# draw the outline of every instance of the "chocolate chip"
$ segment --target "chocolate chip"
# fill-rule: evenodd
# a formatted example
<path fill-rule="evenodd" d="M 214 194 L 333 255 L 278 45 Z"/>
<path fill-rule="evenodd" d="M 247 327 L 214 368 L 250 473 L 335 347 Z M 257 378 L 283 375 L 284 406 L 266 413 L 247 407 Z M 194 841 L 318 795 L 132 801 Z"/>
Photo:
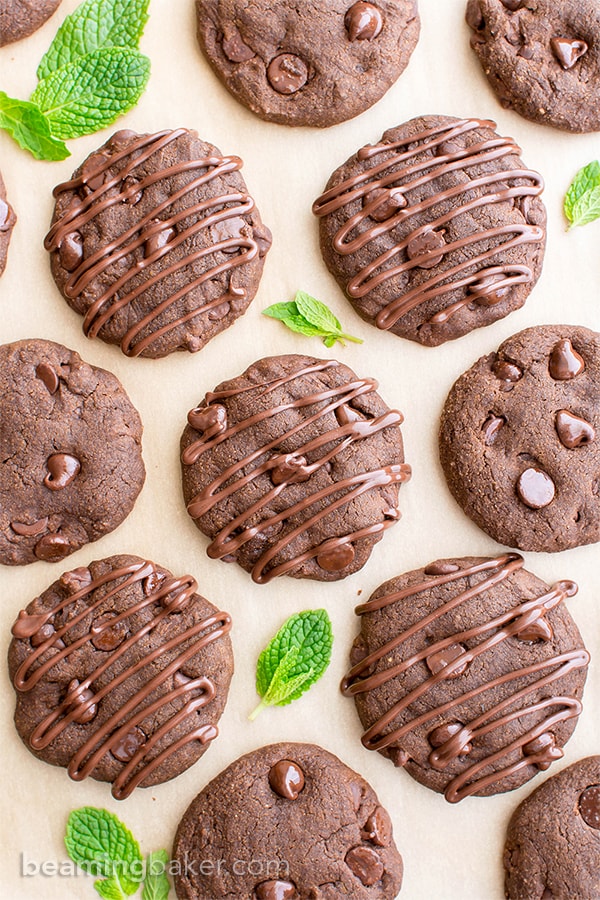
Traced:
<path fill-rule="evenodd" d="M 111 651 L 115 649 L 124 641 L 128 634 L 128 629 L 124 620 L 119 621 L 112 625 L 105 624 L 118 616 L 116 612 L 108 611 L 97 618 L 93 623 L 91 629 L 91 642 L 96 649 L 103 651 Z"/>
<path fill-rule="evenodd" d="M 573 347 L 570 339 L 564 339 L 556 343 L 551 352 L 549 360 L 549 372 L 552 378 L 556 380 L 570 380 L 583 372 L 585 368 L 585 363 L 582 357 Z"/>
<path fill-rule="evenodd" d="M 516 633 L 516 637 L 523 642 L 532 643 L 540 641 L 546 642 L 552 640 L 553 636 L 553 630 L 551 624 L 543 617 L 540 618 L 526 626 Z"/>
<path fill-rule="evenodd" d="M 92 579 L 90 570 L 86 567 L 79 567 L 62 574 L 59 580 L 61 586 L 65 588 L 70 595 L 74 594 L 91 584 Z"/>
<path fill-rule="evenodd" d="M 78 459 L 70 454 L 62 453 L 58 453 L 50 456 L 46 463 L 48 473 L 44 479 L 44 485 L 50 490 L 55 491 L 63 489 L 72 483 L 80 471 L 81 465 Z"/>
<path fill-rule="evenodd" d="M 584 790 L 580 795 L 578 804 L 581 817 L 587 825 L 595 829 L 600 830 L 600 785 L 592 785 Z"/>
<path fill-rule="evenodd" d="M 522 746 L 524 756 L 536 756 L 540 758 L 534 763 L 540 771 L 548 769 L 553 761 L 559 759 L 563 756 L 563 752 L 556 744 L 555 738 L 552 733 L 546 732 Z"/>
<path fill-rule="evenodd" d="M 443 253 L 438 252 L 441 248 L 445 247 L 445 241 L 442 233 L 428 229 L 410 240 L 406 248 L 408 257 L 412 260 L 423 256 L 425 257 L 421 262 L 417 263 L 418 268 L 428 269 L 433 267 L 439 263 L 443 257 Z"/>
<path fill-rule="evenodd" d="M 62 559 L 71 553 L 71 546 L 68 539 L 58 533 L 51 533 L 43 536 L 37 543 L 34 549 L 34 553 L 37 558 L 46 561 L 57 561 Z"/>
<path fill-rule="evenodd" d="M 427 665 L 433 675 L 440 673 L 448 666 L 467 652 L 467 648 L 463 645 L 459 643 L 454 643 L 440 650 L 435 652 L 426 658 Z M 450 679 L 457 678 L 465 672 L 469 664 L 466 660 L 464 663 L 444 677 Z"/>
<path fill-rule="evenodd" d="M 139 185 L 139 181 L 133 175 L 127 175 L 123 180 L 121 184 L 121 198 L 123 202 L 129 205 L 135 205 L 142 199 L 143 191 Z"/>
<path fill-rule="evenodd" d="M 50 622 L 45 622 L 31 637 L 31 643 L 33 647 L 37 647 L 49 639 L 55 632 L 54 625 Z"/>
<path fill-rule="evenodd" d="M 306 63 L 299 57 L 290 53 L 283 53 L 271 60 L 267 70 L 267 77 L 274 90 L 281 94 L 288 95 L 296 93 L 305 85 L 308 79 L 308 69 Z"/>
<path fill-rule="evenodd" d="M 297 456 L 294 454 L 287 454 L 279 459 L 280 460 L 274 468 L 270 470 L 271 479 L 274 485 L 278 485 L 284 483 L 301 483 L 307 481 L 311 473 L 307 466 L 307 459 L 303 456 Z"/>
<path fill-rule="evenodd" d="M 595 438 L 595 429 L 585 419 L 581 418 L 566 410 L 561 410 L 556 413 L 555 425 L 558 436 L 562 444 L 569 449 L 575 449 L 583 445 L 591 443 Z"/>
<path fill-rule="evenodd" d="M 442 746 L 453 738 L 453 737 L 464 729 L 463 723 L 456 721 L 443 724 L 437 727 L 430 732 L 428 736 L 429 743 L 434 749 Z M 468 755 L 472 749 L 472 744 L 468 741 L 460 748 L 459 755 L 464 756 Z"/>
<path fill-rule="evenodd" d="M 361 40 L 371 40 L 379 35 L 383 26 L 383 18 L 379 9 L 371 3 L 365 2 L 356 2 L 346 13 L 344 22 L 350 41 Z"/>
<path fill-rule="evenodd" d="M 17 535 L 30 537 L 39 535 L 46 531 L 48 524 L 48 517 L 44 517 L 32 523 L 26 523 L 15 521 L 10 521 L 10 527 Z"/>
<path fill-rule="evenodd" d="M 222 40 L 222 47 L 224 55 L 232 62 L 239 63 L 247 61 L 255 57 L 255 52 L 246 44 L 237 28 L 232 24 L 228 24 Z"/>
<path fill-rule="evenodd" d="M 133 727 L 130 731 L 118 738 L 109 748 L 112 755 L 121 762 L 126 763 L 130 761 L 141 747 L 146 743 L 146 736 L 142 730 L 137 727 Z"/>
<path fill-rule="evenodd" d="M 586 42 L 582 40 L 571 40 L 567 38 L 557 37 L 552 37 L 550 42 L 553 53 L 563 69 L 567 70 L 572 68 L 577 62 L 588 51 L 588 46 Z"/>
<path fill-rule="evenodd" d="M 254 892 L 257 900 L 292 900 L 298 896 L 295 885 L 291 882 L 278 880 L 269 880 L 260 883 L 255 887 Z"/>
<path fill-rule="evenodd" d="M 500 429 L 506 424 L 506 420 L 502 417 L 495 416 L 494 414 L 490 414 L 482 426 L 482 430 L 484 433 L 484 440 L 486 445 L 489 446 L 495 442 L 498 436 Z"/>
<path fill-rule="evenodd" d="M 356 846 L 346 853 L 345 861 L 347 865 L 353 873 L 362 883 L 366 887 L 370 887 L 380 880 L 384 873 L 384 868 L 383 863 L 378 853 L 372 848 L 361 846 Z"/>
<path fill-rule="evenodd" d="M 150 596 L 156 592 L 164 581 L 166 577 L 165 574 L 155 571 L 143 579 L 142 585 L 143 591 L 146 596 Z"/>
<path fill-rule="evenodd" d="M 296 800 L 303 789 L 305 784 L 305 779 L 303 771 L 298 764 L 290 760 L 285 759 L 279 761 L 270 769 L 268 777 L 270 786 L 274 792 L 284 799 L 292 800 Z"/>
<path fill-rule="evenodd" d="M 500 359 L 493 363 L 492 370 L 495 376 L 501 381 L 503 381 L 512 385 L 521 379 L 523 375 L 522 369 L 515 364 Z"/>
<path fill-rule="evenodd" d="M 454 572 L 459 571 L 460 567 L 455 563 L 444 560 L 438 560 L 431 563 L 424 569 L 424 575 L 434 575 L 434 576 L 450 574 Z"/>
<path fill-rule="evenodd" d="M 317 556 L 317 563 L 323 570 L 333 572 L 342 570 L 351 564 L 355 557 L 355 550 L 353 545 L 348 542 L 329 547 L 321 552 Z"/>
<path fill-rule="evenodd" d="M 553 481 L 547 473 L 540 469 L 534 467 L 530 467 L 521 474 L 518 480 L 516 489 L 519 497 L 526 505 L 533 509 L 540 509 L 550 504 L 554 498 L 555 494 L 555 487 Z"/>
<path fill-rule="evenodd" d="M 153 219 L 149 224 L 143 233 L 149 233 L 145 240 L 144 252 L 145 258 L 149 257 L 163 248 L 169 243 L 177 233 L 175 228 L 166 225 L 159 220 Z"/>
<path fill-rule="evenodd" d="M 385 809 L 381 807 L 377 807 L 373 813 L 368 818 L 361 832 L 361 838 L 378 846 L 384 847 L 390 844 L 392 837 L 392 824 L 389 815 Z"/>
<path fill-rule="evenodd" d="M 59 379 L 57 374 L 51 366 L 45 363 L 40 363 L 36 368 L 36 377 L 41 380 L 47 389 L 51 394 L 55 393 L 59 386 Z"/>
<path fill-rule="evenodd" d="M 58 249 L 60 262 L 61 266 L 69 272 L 73 272 L 79 265 L 83 258 L 83 240 L 82 236 L 79 232 L 75 231 L 66 235 L 61 242 Z"/>
<path fill-rule="evenodd" d="M 390 218 L 399 210 L 407 206 L 407 202 L 406 198 L 399 188 L 393 188 L 389 189 L 381 188 L 374 188 L 363 197 L 363 208 L 376 204 L 368 214 L 370 218 L 377 222 L 382 222 Z"/>
<path fill-rule="evenodd" d="M 74 713 L 72 717 L 74 721 L 80 724 L 84 724 L 89 722 L 94 719 L 97 713 L 97 705 L 94 703 L 89 706 L 82 708 L 84 704 L 94 696 L 93 692 L 88 688 L 82 690 L 78 690 L 80 683 L 78 679 L 74 679 L 69 683 L 67 696 L 65 700 L 66 709 L 68 713 Z"/>
<path fill-rule="evenodd" d="M 226 430 L 227 426 L 227 412 L 225 407 L 219 404 L 214 404 L 203 407 L 197 407 L 189 412 L 187 417 L 189 425 L 206 436 L 212 436 L 220 433 Z"/>

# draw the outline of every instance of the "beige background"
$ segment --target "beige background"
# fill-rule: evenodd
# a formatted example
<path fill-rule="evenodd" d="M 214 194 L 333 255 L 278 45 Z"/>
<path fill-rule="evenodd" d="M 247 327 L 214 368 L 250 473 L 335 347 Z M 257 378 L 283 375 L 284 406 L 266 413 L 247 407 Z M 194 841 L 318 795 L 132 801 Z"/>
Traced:
<path fill-rule="evenodd" d="M 467 520 L 449 495 L 437 460 L 436 433 L 441 406 L 453 380 L 479 356 L 492 350 L 508 335 L 535 323 L 568 321 L 599 329 L 600 222 L 566 234 L 561 200 L 574 172 L 600 154 L 600 137 L 571 135 L 534 125 L 499 107 L 469 47 L 463 0 L 420 0 L 423 33 L 406 73 L 376 106 L 356 119 L 327 130 L 294 129 L 263 123 L 237 104 L 218 83 L 195 45 L 193 0 L 153 0 L 142 48 L 152 59 L 152 80 L 138 107 L 116 125 L 144 132 L 186 125 L 227 152 L 243 156 L 245 179 L 275 237 L 258 296 L 246 316 L 194 357 L 183 353 L 159 361 L 127 359 L 115 348 L 83 338 L 80 318 L 69 310 L 53 285 L 42 241 L 52 213 L 51 192 L 111 131 L 70 142 L 72 158 L 59 163 L 36 162 L 0 132 L 0 164 L 18 220 L 0 290 L 0 339 L 5 342 L 33 336 L 57 340 L 79 351 L 87 361 L 115 371 L 143 416 L 147 482 L 132 514 L 118 530 L 55 566 L 41 562 L 22 568 L 2 568 L 1 654 L 4 658 L 11 625 L 19 610 L 64 570 L 119 551 L 147 555 L 178 573 L 192 572 L 204 595 L 233 614 L 236 669 L 219 739 L 196 766 L 170 784 L 139 791 L 123 804 L 113 800 L 106 784 L 70 782 L 64 771 L 43 765 L 25 750 L 12 726 L 13 694 L 3 667 L 0 700 L 3 787 L 1 896 L 8 898 L 90 898 L 96 895 L 85 878 L 21 877 L 19 854 L 38 862 L 67 859 L 61 839 L 69 810 L 82 805 L 100 805 L 114 811 L 132 828 L 145 851 L 169 845 L 180 817 L 197 790 L 240 754 L 274 740 L 317 741 L 370 780 L 393 817 L 397 843 L 405 859 L 404 899 L 493 900 L 503 897 L 501 859 L 504 828 L 513 809 L 547 774 L 512 794 L 450 805 L 380 757 L 363 749 L 353 704 L 337 692 L 356 625 L 352 607 L 385 579 L 444 555 L 496 554 L 502 549 Z M 414 479 L 401 490 L 402 521 L 387 533 L 362 571 L 341 583 L 326 585 L 288 579 L 257 587 L 242 570 L 206 558 L 205 541 L 185 513 L 179 487 L 178 442 L 187 411 L 220 380 L 234 376 L 260 355 L 290 352 L 330 355 L 319 340 L 298 337 L 259 313 L 270 303 L 291 298 L 300 286 L 329 304 L 348 330 L 366 341 L 335 352 L 361 375 L 376 375 L 384 399 L 405 412 L 404 437 Z M 426 349 L 366 325 L 354 314 L 321 261 L 310 203 L 321 192 L 331 171 L 361 145 L 376 140 L 384 129 L 426 112 L 492 118 L 522 146 L 526 164 L 544 173 L 549 217 L 547 257 L 542 278 L 524 308 L 507 319 L 440 348 Z M 286 708 L 267 710 L 252 724 L 245 718 L 255 704 L 254 669 L 258 651 L 289 614 L 297 610 L 326 605 L 336 630 L 333 661 L 323 680 L 302 700 Z M 575 578 L 581 591 L 568 603 L 594 657 L 600 659 L 599 599 L 600 551 L 597 545 L 553 555 L 527 554 L 527 566 L 547 580 Z M 56 16 L 34 37 L 0 51 L 0 87 L 13 96 L 27 97 L 35 85 L 35 69 L 63 17 L 77 5 L 77 0 L 64 0 Z M 598 662 L 591 662 L 582 720 L 562 759 L 550 772 L 600 749 Z"/>

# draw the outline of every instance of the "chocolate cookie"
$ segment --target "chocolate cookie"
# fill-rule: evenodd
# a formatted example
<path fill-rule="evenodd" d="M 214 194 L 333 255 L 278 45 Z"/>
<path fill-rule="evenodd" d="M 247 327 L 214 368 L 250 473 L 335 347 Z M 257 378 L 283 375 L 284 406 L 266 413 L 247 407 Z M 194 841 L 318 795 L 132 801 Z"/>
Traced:
<path fill-rule="evenodd" d="M 501 104 L 534 121 L 574 132 L 588 132 L 600 130 L 600 23 L 597 0 L 469 0 L 466 14 L 467 22 L 472 29 L 471 44 L 480 60 L 485 73 Z"/>
<path fill-rule="evenodd" d="M 223 156 L 217 148 L 200 140 L 194 131 L 180 129 L 142 136 L 130 131 L 118 131 L 76 170 L 71 180 L 54 189 L 57 199 L 52 226 L 44 244 L 51 254 L 51 269 L 57 284 L 70 306 L 84 316 L 84 334 L 118 344 L 127 356 L 162 357 L 176 350 L 196 351 L 245 312 L 256 292 L 271 239 L 239 172 L 243 162 L 236 156 Z"/>
<path fill-rule="evenodd" d="M 473 558 L 442 560 L 384 583 L 358 611 L 362 628 L 351 649 L 352 668 L 341 685 L 344 693 L 353 697 L 365 732 L 361 741 L 367 749 L 377 750 L 426 786 L 443 794 L 451 804 L 471 795 L 486 796 L 515 789 L 560 757 L 579 716 L 589 657 L 577 627 L 561 602 L 577 593 L 577 585 L 563 580 L 550 587 L 523 568 L 523 559 L 515 553 L 495 559 Z"/>
<path fill-rule="evenodd" d="M 219 775 L 195 798 L 180 821 L 172 853 L 178 872 L 174 880 L 177 896 L 186 900 L 249 898 L 253 900 L 293 900 L 302 898 L 372 900 L 394 900 L 402 882 L 402 859 L 394 843 L 390 818 L 369 784 L 332 754 L 313 744 L 281 743 L 264 747 L 240 758 Z"/>
<path fill-rule="evenodd" d="M 600 755 L 578 761 L 547 781 L 518 806 L 509 823 L 504 858 L 506 896 L 512 900 L 591 900 L 600 896 Z"/>
<path fill-rule="evenodd" d="M 86 364 L 78 354 L 58 344 L 43 340 L 25 340 L 0 347 L 0 563 L 10 565 L 26 564 L 36 560 L 57 561 L 116 528 L 129 514 L 144 482 L 145 472 L 141 454 L 142 423 L 118 379 L 108 371 Z"/>
<path fill-rule="evenodd" d="M 60 4 L 61 0 L 0 0 L 0 47 L 27 37 L 43 25 L 52 15 Z"/>
<path fill-rule="evenodd" d="M 399 485 L 410 477 L 410 467 L 404 464 L 401 430 L 402 414 L 388 408 L 376 392 L 375 379 L 361 379 L 339 362 L 295 355 L 259 359 L 241 375 L 216 387 L 190 413 L 181 442 L 184 498 L 190 515 L 200 530 L 212 539 L 207 551 L 209 557 L 238 562 L 260 584 L 282 574 L 325 581 L 338 580 L 361 569 L 383 532 L 401 516 L 397 507 Z"/>
<path fill-rule="evenodd" d="M 495 122 L 427 115 L 385 132 L 378 144 L 365 146 L 331 175 L 324 194 L 313 203 L 313 211 L 320 219 L 320 243 L 324 261 L 361 317 L 377 327 L 429 346 L 435 346 L 502 318 L 522 306 L 540 274 L 545 246 L 545 209 L 539 197 L 544 185 L 540 175 L 525 168 L 513 139 L 497 136 Z"/>
<path fill-rule="evenodd" d="M 495 353 L 482 358 L 453 385 L 442 414 L 440 437 L 441 461 L 451 492 L 468 516 L 497 541 L 525 550 L 558 551 L 600 540 L 600 410 L 600 335 L 582 327 L 554 325 L 532 327 L 506 340 Z"/>
<path fill-rule="evenodd" d="M 420 26 L 416 0 L 378 0 L 374 3 L 348 0 L 311 0 L 300 5 L 294 0 L 252 0 L 196 0 L 197 30 L 198 41 L 216 74 L 237 100 L 263 119 L 283 124 L 326 127 L 352 118 L 370 107 L 382 97 L 405 69 L 418 40 Z"/>
<path fill-rule="evenodd" d="M 174 577 L 167 569 L 134 556 L 113 556 L 67 572 L 20 614 L 12 627 L 13 638 L 9 650 L 9 670 L 17 695 L 15 724 L 21 738 L 35 756 L 51 764 L 64 767 L 76 782 L 88 776 L 111 783 L 114 798 L 125 799 L 137 786 L 145 787 L 166 781 L 186 770 L 201 756 L 218 733 L 216 725 L 224 708 L 233 668 L 230 638 L 231 618 L 196 593 L 197 583 L 192 576 Z"/>
<path fill-rule="evenodd" d="M 16 222 L 16 217 L 14 212 L 7 200 L 5 186 L 0 172 L 0 276 L 5 268 L 9 244 L 13 228 Z"/>

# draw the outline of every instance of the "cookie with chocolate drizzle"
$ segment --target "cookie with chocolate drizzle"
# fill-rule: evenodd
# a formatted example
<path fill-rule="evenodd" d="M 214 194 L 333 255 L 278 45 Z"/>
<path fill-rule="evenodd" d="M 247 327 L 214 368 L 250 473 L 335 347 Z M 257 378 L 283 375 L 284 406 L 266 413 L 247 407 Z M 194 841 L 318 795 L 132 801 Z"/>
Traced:
<path fill-rule="evenodd" d="M 256 900 L 300 900 L 306 898 L 369 900 L 394 900 L 401 888 L 403 863 L 394 841 L 391 819 L 369 784 L 332 754 L 313 744 L 283 743 L 267 746 L 241 757 L 218 775 L 192 802 L 180 822 L 174 842 L 173 856 L 178 873 L 175 877 L 176 896 L 192 900 L 227 898 L 252 898 Z"/>
<path fill-rule="evenodd" d="M 600 334 L 578 326 L 549 325 L 532 327 L 507 339 L 496 352 L 484 357 L 458 379 L 447 398 L 442 415 L 440 431 L 440 457 L 447 481 L 454 498 L 472 520 L 498 542 L 525 550 L 553 552 L 600 541 Z"/>
<path fill-rule="evenodd" d="M 0 369 L 2 380 L 0 401 L 0 564 L 21 565 L 39 560 L 60 561 L 84 545 L 115 529 L 129 514 L 144 483 L 145 471 L 141 453 L 142 422 L 118 379 L 106 370 L 89 365 L 75 352 L 54 342 L 34 338 L 0 346 Z"/>
<path fill-rule="evenodd" d="M 426 115 L 385 132 L 378 144 L 365 146 L 333 173 L 323 194 L 313 203 L 313 211 L 319 219 L 321 252 L 327 266 L 361 317 L 379 328 L 428 346 L 435 346 L 493 322 L 521 307 L 538 279 L 544 255 L 546 211 L 540 198 L 544 183 L 540 175 L 524 166 L 516 143 L 495 133 L 495 122 Z"/>
<path fill-rule="evenodd" d="M 533 121 L 572 132 L 591 132 L 600 130 L 600 23 L 597 0 L 468 0 L 465 19 L 472 30 L 470 43 L 480 61 L 486 76 L 502 105 Z"/>
<path fill-rule="evenodd" d="M 576 624 L 562 603 L 578 591 L 573 581 L 560 581 L 550 587 L 525 569 L 520 555 L 510 553 L 496 559 L 478 558 L 444 559 L 386 582 L 357 611 L 362 625 L 351 651 L 352 667 L 342 683 L 343 693 L 354 698 L 365 731 L 361 741 L 367 749 L 376 750 L 425 786 L 442 793 L 453 804 L 469 796 L 486 796 L 515 789 L 564 755 L 562 748 L 572 734 L 579 714 L 589 658 Z"/>
<path fill-rule="evenodd" d="M 118 345 L 127 356 L 161 357 L 177 350 L 196 352 L 245 312 L 256 292 L 271 239 L 240 173 L 242 162 L 237 156 L 224 156 L 215 146 L 201 141 L 195 131 L 180 129 L 140 135 L 126 129 L 115 133 L 101 148 L 86 159 L 69 181 L 55 187 L 56 204 L 51 228 L 45 240 L 55 281 L 68 304 L 83 317 L 83 333 Z"/>
<path fill-rule="evenodd" d="M 135 788 L 160 784 L 183 772 L 203 754 L 218 733 L 217 724 L 225 704 L 233 667 L 229 617 L 196 593 L 198 583 L 190 576 L 175 577 L 165 568 L 135 556 L 121 555 L 98 561 L 65 573 L 19 615 L 12 628 L 13 639 L 9 649 L 9 670 L 17 694 L 15 728 L 32 754 L 49 764 L 66 767 L 70 777 L 78 782 L 88 776 L 111 783 L 115 799 L 128 797 Z"/>
<path fill-rule="evenodd" d="M 389 409 L 376 392 L 377 382 L 371 378 L 362 379 L 338 361 L 293 355 L 260 359 L 239 376 L 216 387 L 190 412 L 181 442 L 183 489 L 187 510 L 199 529 L 212 540 L 206 552 L 212 558 L 238 562 L 260 584 L 282 574 L 325 581 L 338 580 L 361 569 L 385 530 L 399 520 L 398 489 L 410 476 L 410 467 L 404 463 L 400 412 Z"/>

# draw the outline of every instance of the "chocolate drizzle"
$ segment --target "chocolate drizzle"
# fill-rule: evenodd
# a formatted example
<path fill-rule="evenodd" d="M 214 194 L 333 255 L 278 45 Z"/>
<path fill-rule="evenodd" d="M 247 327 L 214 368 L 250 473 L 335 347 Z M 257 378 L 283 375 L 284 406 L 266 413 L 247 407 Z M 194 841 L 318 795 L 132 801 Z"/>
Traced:
<path fill-rule="evenodd" d="M 315 215 L 323 217 L 361 200 L 363 205 L 340 226 L 333 241 L 334 250 L 344 257 L 358 252 L 385 234 L 394 234 L 395 229 L 421 213 L 428 213 L 427 223 L 412 228 L 405 237 L 367 263 L 346 285 L 350 298 L 361 298 L 386 281 L 400 277 L 412 270 L 433 265 L 432 250 L 426 246 L 424 236 L 433 231 L 438 235 L 456 217 L 486 205 L 539 196 L 543 189 L 543 179 L 535 171 L 518 168 L 474 176 L 450 188 L 440 188 L 432 197 L 411 203 L 411 191 L 431 182 L 442 184 L 448 174 L 521 153 L 511 138 L 496 137 L 478 142 L 468 147 L 458 145 L 456 138 L 479 128 L 495 128 L 495 122 L 464 119 L 432 128 L 399 141 L 363 147 L 357 154 L 359 161 L 372 161 L 371 167 L 326 191 L 313 205 Z M 401 293 L 377 314 L 376 323 L 380 329 L 391 329 L 400 318 L 421 304 L 462 288 L 464 296 L 431 317 L 429 324 L 443 324 L 463 307 L 476 301 L 485 306 L 499 302 L 513 285 L 532 282 L 533 274 L 529 266 L 508 264 L 488 265 L 492 258 L 521 244 L 542 242 L 544 235 L 542 228 L 524 221 L 476 231 L 460 239 L 440 240 L 435 256 L 437 263 L 444 257 L 448 264 L 424 283 Z M 382 203 L 382 191 L 393 192 L 400 190 L 408 203 L 382 222 L 380 216 L 369 217 Z M 451 211 L 436 215 L 435 207 L 447 201 L 453 202 Z M 422 254 L 415 255 L 414 248 L 423 243 Z M 478 244 L 482 247 L 464 253 L 460 251 Z M 427 158 L 415 161 L 415 157 L 428 151 Z M 363 199 L 370 194 L 375 198 L 369 203 Z"/>
<path fill-rule="evenodd" d="M 144 189 L 166 178 L 193 171 L 194 177 L 145 214 L 137 223 L 91 255 L 73 260 L 73 267 L 65 284 L 64 293 L 70 299 L 77 297 L 93 283 L 104 283 L 108 269 L 126 261 L 125 268 L 90 306 L 84 318 L 83 331 L 89 337 L 95 337 L 112 316 L 132 304 L 150 287 L 162 281 L 174 283 L 169 296 L 129 328 L 121 341 L 121 349 L 126 355 L 137 356 L 161 336 L 195 317 L 206 314 L 240 295 L 240 288 L 232 288 L 200 307 L 173 318 L 170 309 L 202 284 L 213 281 L 255 258 L 259 252 L 257 240 L 237 234 L 223 236 L 205 248 L 194 241 L 198 234 L 219 223 L 249 214 L 256 208 L 248 193 L 231 192 L 216 196 L 179 210 L 180 201 L 203 185 L 240 169 L 243 162 L 236 156 L 215 156 L 178 162 L 159 172 L 135 175 L 151 157 L 188 132 L 185 128 L 138 137 L 121 148 L 116 134 L 112 139 L 114 153 L 94 155 L 79 176 L 55 187 L 54 196 L 87 188 L 87 197 L 74 200 L 53 225 L 44 241 L 47 251 L 57 251 L 100 214 L 123 203 L 137 203 Z M 187 251 L 182 258 L 171 261 L 170 254 L 184 243 Z M 146 272 L 157 260 L 163 260 L 161 271 Z M 159 326 L 155 322 L 162 316 L 170 320 Z M 217 251 L 229 254 L 223 261 Z M 204 262 L 212 256 L 211 264 Z"/>
<path fill-rule="evenodd" d="M 422 667 L 427 658 L 450 647 L 478 640 L 441 669 L 425 676 L 421 683 L 395 704 L 365 732 L 361 741 L 367 749 L 380 750 L 394 746 L 410 731 L 444 716 L 452 721 L 458 707 L 464 712 L 466 703 L 475 698 L 481 713 L 469 722 L 452 723 L 445 733 L 438 725 L 429 736 L 433 749 L 429 756 L 430 766 L 441 771 L 459 759 L 464 768 L 448 782 L 445 798 L 453 803 L 478 792 L 527 766 L 536 765 L 541 768 L 563 753 L 546 735 L 556 724 L 580 715 L 581 703 L 573 697 L 554 695 L 552 685 L 573 669 L 586 667 L 590 655 L 582 648 L 563 653 L 513 671 L 470 689 L 454 699 L 405 720 L 400 719 L 409 709 L 422 708 L 429 691 L 441 681 L 458 676 L 468 664 L 509 638 L 529 640 L 532 624 L 545 621 L 544 615 L 578 590 L 571 581 L 558 582 L 543 596 L 524 600 L 494 619 L 426 645 L 412 656 L 374 674 L 368 673 L 410 638 L 425 631 L 429 625 L 466 602 L 484 593 L 522 567 L 523 559 L 514 552 L 417 583 L 370 601 L 356 608 L 357 615 L 364 615 L 446 584 L 480 573 L 490 573 L 477 584 L 466 588 L 353 666 L 342 682 L 342 692 L 348 696 L 364 693 L 381 686 L 415 666 Z M 479 739 L 516 720 L 522 721 L 523 734 L 503 748 L 473 761 L 469 760 Z M 515 682 L 526 678 L 529 682 L 495 704 L 486 705 L 486 693 Z M 547 685 L 549 697 L 529 704 L 529 696 Z M 520 750 L 522 757 L 495 771 L 489 769 Z M 545 716 L 538 724 L 526 725 L 527 716 L 541 713 Z"/>
<path fill-rule="evenodd" d="M 93 643 L 103 631 L 113 631 L 120 626 L 127 636 L 111 650 L 85 678 L 72 682 L 63 700 L 30 734 L 29 743 L 33 750 L 40 750 L 51 744 L 73 723 L 94 722 L 85 742 L 74 752 L 66 771 L 77 782 L 92 774 L 99 761 L 115 748 L 131 747 L 131 755 L 113 782 L 112 793 L 116 799 L 124 799 L 168 758 L 192 741 L 209 742 L 219 733 L 213 724 L 194 727 L 196 711 L 208 704 L 215 695 L 215 686 L 208 677 L 176 678 L 179 669 L 205 646 L 230 632 L 231 620 L 228 614 L 220 612 L 188 627 L 105 681 L 103 687 L 93 686 L 122 658 L 136 660 L 132 650 L 145 636 L 187 605 L 197 589 L 197 582 L 190 576 L 165 578 L 122 613 L 98 617 L 87 632 L 78 637 L 79 623 L 109 598 L 136 583 L 145 581 L 157 571 L 152 562 L 144 561 L 116 569 L 94 579 L 45 612 L 31 615 L 22 610 L 11 631 L 17 641 L 32 638 L 61 613 L 69 615 L 69 609 L 104 585 L 109 587 L 60 627 L 52 627 L 45 641 L 37 642 L 14 674 L 14 687 L 19 692 L 31 692 L 45 677 L 50 677 L 54 667 L 87 643 Z M 109 718 L 101 718 L 102 700 L 129 679 L 138 680 L 140 671 L 147 672 L 148 680 Z M 184 705 L 157 727 L 153 723 L 146 740 L 140 724 L 159 717 L 162 707 L 180 701 Z M 134 631 L 128 625 L 137 612 L 159 603 L 159 608 L 148 623 Z M 193 730 L 164 746 L 169 734 L 188 718 Z M 160 657 L 186 644 L 185 648 L 167 665 L 160 666 Z M 151 702 L 147 702 L 154 691 L 160 687 L 173 678 L 173 687 Z M 62 637 L 71 634 L 71 641 L 66 647 Z M 156 754 L 151 753 L 158 744 L 163 746 Z"/>
<path fill-rule="evenodd" d="M 314 513 L 294 528 L 282 534 L 260 557 L 252 569 L 252 579 L 258 583 L 264 583 L 295 568 L 308 559 L 322 556 L 330 570 L 340 569 L 350 564 L 354 556 L 352 542 L 381 532 L 394 524 L 396 518 L 389 518 L 352 533 L 333 538 L 299 553 L 293 559 L 273 564 L 273 560 L 282 549 L 300 535 L 306 533 L 313 524 L 336 509 L 346 506 L 360 495 L 385 485 L 399 484 L 410 479 L 410 467 L 405 464 L 394 464 L 376 470 L 359 473 L 333 483 L 322 489 L 310 492 L 310 476 L 355 442 L 403 422 L 402 414 L 394 409 L 373 419 L 362 419 L 346 412 L 353 399 L 376 390 L 377 382 L 373 379 L 358 379 L 338 387 L 320 390 L 276 407 L 263 410 L 237 423 L 228 422 L 225 414 L 219 416 L 220 430 L 210 429 L 205 430 L 183 450 L 182 459 L 183 466 L 195 465 L 204 453 L 239 433 L 288 409 L 299 409 L 322 403 L 322 408 L 287 431 L 233 463 L 190 501 L 187 508 L 191 518 L 198 519 L 212 508 L 264 474 L 271 473 L 271 487 L 255 502 L 222 528 L 207 549 L 210 558 L 222 558 L 232 554 L 258 534 L 266 532 L 273 535 L 275 527 L 283 532 L 282 523 L 291 516 L 314 509 Z M 218 409 L 228 398 L 244 391 L 256 391 L 263 397 L 282 385 L 338 365 L 336 361 L 321 361 L 272 381 L 250 385 L 242 389 L 217 391 L 206 395 L 204 407 L 198 407 L 192 413 L 197 417 L 200 410 Z M 297 447 L 291 460 L 289 454 L 280 455 L 270 452 L 309 425 L 333 411 L 341 424 Z M 262 511 L 293 482 L 307 481 L 307 496 L 280 513 L 268 515 L 250 528 L 245 523 Z M 326 452 L 312 463 L 306 463 L 307 457 L 326 447 Z M 267 458 L 245 475 L 240 473 L 266 454 Z"/>

